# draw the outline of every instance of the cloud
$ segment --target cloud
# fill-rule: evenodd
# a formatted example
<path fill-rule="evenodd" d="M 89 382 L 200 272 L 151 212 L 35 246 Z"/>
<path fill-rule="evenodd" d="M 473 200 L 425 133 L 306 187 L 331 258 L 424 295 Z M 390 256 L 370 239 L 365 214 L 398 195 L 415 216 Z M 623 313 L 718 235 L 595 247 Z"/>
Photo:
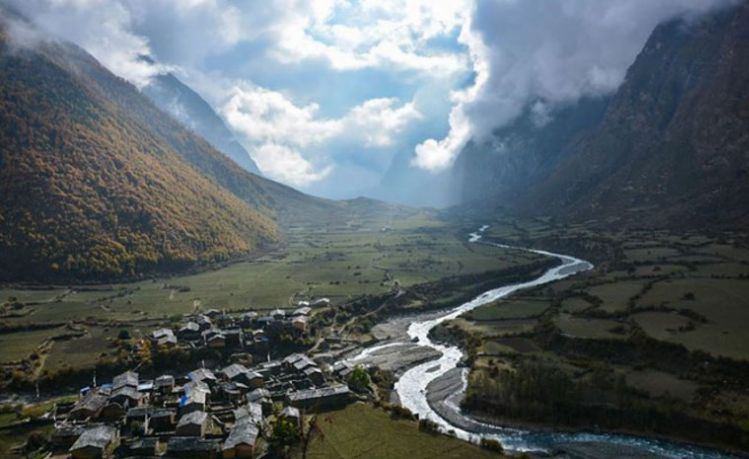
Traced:
<path fill-rule="evenodd" d="M 541 0 L 513 1 L 477 0 L 470 19 L 464 25 L 459 39 L 469 48 L 476 79 L 471 87 L 455 94 L 448 134 L 440 140 L 428 139 L 416 147 L 412 165 L 433 171 L 446 169 L 469 140 L 483 141 L 491 131 L 511 121 L 531 104 L 535 104 L 535 112 L 539 122 L 547 122 L 553 106 L 577 100 L 583 96 L 593 96 L 612 92 L 621 84 L 628 68 L 657 24 L 672 18 L 703 13 L 712 8 L 730 2 L 725 0 L 581 0 L 560 0 L 552 2 Z"/>
<path fill-rule="evenodd" d="M 144 61 L 141 57 L 151 55 L 147 39 L 132 32 L 133 18 L 130 10 L 119 3 L 99 0 L 11 0 L 10 4 L 23 14 L 33 19 L 35 25 L 54 37 L 73 42 L 84 48 L 109 69 L 139 87 L 144 87 L 154 75 L 164 71 L 165 67 Z"/>
<path fill-rule="evenodd" d="M 381 98 L 368 100 L 352 108 L 340 118 L 326 118 L 319 115 L 318 104 L 297 105 L 287 96 L 279 92 L 238 82 L 229 91 L 229 97 L 222 106 L 222 114 L 231 127 L 242 135 L 245 144 L 249 146 L 262 172 L 273 178 L 299 186 L 305 186 L 327 177 L 332 169 L 331 156 L 325 151 L 331 142 L 344 140 L 370 148 L 383 148 L 393 144 L 395 136 L 403 130 L 409 123 L 422 117 L 413 102 L 400 104 L 397 98 Z"/>
<path fill-rule="evenodd" d="M 467 77 L 469 68 L 466 49 L 455 40 L 471 0 L 461 0 L 438 5 L 426 0 L 271 0 L 78 0 L 7 0 L 42 28 L 56 36 L 79 44 L 115 73 L 142 88 L 155 75 L 169 69 L 194 88 L 214 106 L 240 138 L 266 174 L 292 185 L 305 186 L 336 178 L 333 188 L 353 190 L 365 176 L 369 187 L 377 174 L 382 174 L 397 151 L 410 150 L 421 138 L 415 125 L 433 123 L 446 117 L 450 104 L 429 101 L 428 106 L 438 106 L 440 111 L 423 112 L 416 101 L 423 87 L 446 87 Z M 432 97 L 447 100 L 447 90 Z M 158 65 L 141 59 L 149 55 Z"/>
<path fill-rule="evenodd" d="M 270 177 L 296 186 L 305 186 L 321 180 L 327 177 L 333 171 L 333 166 L 329 165 L 318 170 L 297 151 L 285 146 L 269 143 L 261 145 L 254 150 L 254 158 L 261 170 Z"/>
<path fill-rule="evenodd" d="M 141 87 L 154 75 L 170 68 L 216 107 L 268 176 L 313 191 L 323 190 L 330 195 L 351 195 L 364 179 L 369 185 L 389 168 L 418 175 L 412 166 L 429 171 L 445 171 L 469 140 L 483 141 L 490 133 L 530 107 L 537 126 L 549 122 L 558 106 L 589 96 L 611 93 L 620 85 L 629 66 L 656 24 L 670 18 L 699 13 L 732 0 L 454 0 L 446 3 L 427 0 L 73 0 L 5 0 L 52 34 L 83 46 L 112 71 Z M 158 65 L 143 61 L 142 55 L 152 56 Z"/>

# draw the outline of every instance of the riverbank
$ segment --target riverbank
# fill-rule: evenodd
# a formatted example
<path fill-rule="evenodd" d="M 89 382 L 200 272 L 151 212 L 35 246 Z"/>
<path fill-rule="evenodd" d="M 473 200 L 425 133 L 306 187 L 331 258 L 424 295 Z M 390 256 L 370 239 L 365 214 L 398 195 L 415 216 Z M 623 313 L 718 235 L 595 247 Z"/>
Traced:
<path fill-rule="evenodd" d="M 440 352 L 440 357 L 417 365 L 402 373 L 395 385 L 401 404 L 421 418 L 435 422 L 443 432 L 452 434 L 462 439 L 475 442 L 482 438 L 499 440 L 508 450 L 541 452 L 547 454 L 563 451 L 573 457 L 607 456 L 611 455 L 637 457 L 682 457 L 695 458 L 730 457 L 717 451 L 696 448 L 686 444 L 674 443 L 630 435 L 578 433 L 544 429 L 508 429 L 481 422 L 464 415 L 458 408 L 466 388 L 462 381 L 462 370 L 455 368 L 463 358 L 461 350 L 456 347 L 432 342 L 428 333 L 435 327 L 483 305 L 488 304 L 505 297 L 519 290 L 528 289 L 566 278 L 579 272 L 591 269 L 590 263 L 571 257 L 533 249 L 533 253 L 557 258 L 562 264 L 549 269 L 536 279 L 489 290 L 470 301 L 447 311 L 442 315 L 416 318 L 409 324 L 406 338 L 399 331 L 403 324 L 391 324 L 382 328 L 389 337 L 398 336 Z M 396 346 L 393 342 L 363 351 L 364 354 Z M 470 235 L 470 242 L 478 242 L 481 238 L 481 231 Z"/>

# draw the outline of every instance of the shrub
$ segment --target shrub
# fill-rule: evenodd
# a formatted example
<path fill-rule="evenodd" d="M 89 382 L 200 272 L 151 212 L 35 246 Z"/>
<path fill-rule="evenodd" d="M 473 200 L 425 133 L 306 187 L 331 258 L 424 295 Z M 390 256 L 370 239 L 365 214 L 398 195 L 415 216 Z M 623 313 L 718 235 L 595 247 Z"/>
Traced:
<path fill-rule="evenodd" d="M 483 438 L 480 442 L 480 447 L 490 451 L 502 454 L 504 450 L 500 442 L 496 440 Z"/>
<path fill-rule="evenodd" d="M 439 425 L 435 422 L 429 419 L 420 419 L 418 425 L 419 423 L 419 430 L 424 432 L 431 433 L 439 433 Z"/>
<path fill-rule="evenodd" d="M 366 391 L 369 387 L 370 383 L 370 378 L 367 370 L 360 366 L 353 369 L 348 382 L 352 389 L 358 392 L 362 392 Z"/>
<path fill-rule="evenodd" d="M 400 419 L 415 420 L 416 416 L 408 409 L 399 405 L 391 405 L 390 412 L 391 410 L 391 417 L 396 419 Z"/>

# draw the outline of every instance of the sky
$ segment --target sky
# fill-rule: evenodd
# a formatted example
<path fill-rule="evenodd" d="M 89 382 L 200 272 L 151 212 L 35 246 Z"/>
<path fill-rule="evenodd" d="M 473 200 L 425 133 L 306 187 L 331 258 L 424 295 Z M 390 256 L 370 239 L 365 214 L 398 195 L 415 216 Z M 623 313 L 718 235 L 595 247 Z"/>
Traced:
<path fill-rule="evenodd" d="M 265 176 L 314 194 L 337 198 L 371 195 L 413 203 L 416 195 L 439 195 L 425 190 L 425 177 L 447 177 L 457 156 L 469 140 L 479 142 L 531 106 L 541 123 L 553 117 L 555 108 L 587 96 L 611 94 L 621 84 L 630 65 L 657 24 L 676 17 L 694 17 L 732 0 L 129 0 L 6 0 L 51 35 L 77 43 L 117 74 L 141 88 L 157 73 L 172 72 L 207 99 L 245 146 Z M 418 185 L 406 190 L 381 188 L 398 186 L 382 178 L 395 172 Z M 434 198 L 429 204 L 445 204 L 444 198 Z"/>

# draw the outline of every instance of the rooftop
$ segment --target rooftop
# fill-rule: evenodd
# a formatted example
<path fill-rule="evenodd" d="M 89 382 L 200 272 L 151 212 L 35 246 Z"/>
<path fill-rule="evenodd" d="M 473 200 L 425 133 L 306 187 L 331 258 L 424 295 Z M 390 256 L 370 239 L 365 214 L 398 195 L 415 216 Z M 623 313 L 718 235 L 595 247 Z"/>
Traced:
<path fill-rule="evenodd" d="M 76 441 L 70 449 L 72 451 L 88 447 L 92 447 L 101 449 L 105 449 L 117 436 L 117 431 L 116 427 L 105 425 L 96 426 L 87 428 Z"/>

